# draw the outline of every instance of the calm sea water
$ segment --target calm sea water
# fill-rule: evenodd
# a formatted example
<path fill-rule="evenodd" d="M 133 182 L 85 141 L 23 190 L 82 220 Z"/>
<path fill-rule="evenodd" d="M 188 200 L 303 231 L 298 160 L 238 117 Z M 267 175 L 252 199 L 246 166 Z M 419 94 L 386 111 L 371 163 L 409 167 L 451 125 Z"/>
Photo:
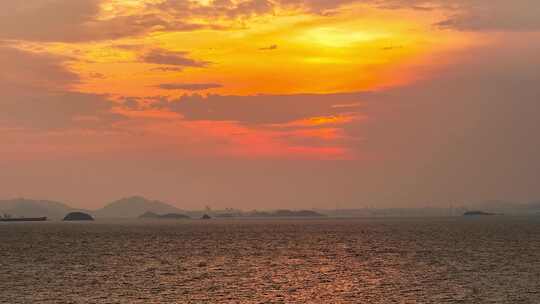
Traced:
<path fill-rule="evenodd" d="M 540 303 L 540 219 L 493 217 L 473 219 L 456 218 L 436 219 L 281 220 L 262 221 L 244 220 L 143 223 L 139 222 L 49 223 L 0 223 L 0 303 Z"/>

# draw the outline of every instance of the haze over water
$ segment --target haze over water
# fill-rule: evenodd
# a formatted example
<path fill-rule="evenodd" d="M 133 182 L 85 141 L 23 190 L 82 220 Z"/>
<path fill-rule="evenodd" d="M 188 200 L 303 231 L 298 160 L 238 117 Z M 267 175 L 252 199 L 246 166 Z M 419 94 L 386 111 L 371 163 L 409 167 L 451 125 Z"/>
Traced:
<path fill-rule="evenodd" d="M 0 302 L 7 303 L 538 303 L 540 299 L 540 219 L 532 217 L 491 217 L 484 218 L 381 219 L 243 220 L 142 222 L 138 221 L 77 223 L 0 224 Z"/>

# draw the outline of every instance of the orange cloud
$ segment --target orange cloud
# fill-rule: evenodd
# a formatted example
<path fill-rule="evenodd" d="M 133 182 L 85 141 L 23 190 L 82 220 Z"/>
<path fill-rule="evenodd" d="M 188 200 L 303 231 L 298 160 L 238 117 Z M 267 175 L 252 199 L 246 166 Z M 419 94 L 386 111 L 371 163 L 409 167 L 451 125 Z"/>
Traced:
<path fill-rule="evenodd" d="M 141 134 L 141 143 L 157 140 L 162 144 L 179 137 L 191 143 L 188 154 L 205 154 L 207 149 L 216 154 L 280 157 L 351 158 L 356 154 L 349 148 L 357 139 L 346 129 L 366 119 L 363 109 L 364 99 L 375 92 L 413 83 L 454 60 L 451 53 L 474 46 L 484 41 L 473 34 L 442 30 L 432 25 L 447 19 L 444 13 L 454 9 L 443 7 L 436 11 L 403 6 L 402 2 L 358 1 L 263 0 L 199 1 L 176 0 L 144 1 L 94 0 L 78 3 L 62 0 L 53 3 L 31 0 L 24 5 L 13 2 L 1 4 L 0 39 L 9 39 L 10 50 L 49 58 L 37 69 L 23 69 L 31 73 L 4 73 L 2 78 L 16 96 L 25 96 L 16 105 L 10 103 L 9 114 L 20 122 L 32 116 L 23 110 L 35 104 L 42 114 L 33 120 L 34 125 L 47 120 L 58 126 L 121 131 L 126 141 L 134 140 L 133 134 Z M 25 95 L 11 82 L 20 75 L 25 80 L 46 88 L 36 92 L 39 97 Z M 26 66 L 21 61 L 14 61 L 19 68 Z M 13 67 L 11 60 L 6 60 L 6 66 Z"/>

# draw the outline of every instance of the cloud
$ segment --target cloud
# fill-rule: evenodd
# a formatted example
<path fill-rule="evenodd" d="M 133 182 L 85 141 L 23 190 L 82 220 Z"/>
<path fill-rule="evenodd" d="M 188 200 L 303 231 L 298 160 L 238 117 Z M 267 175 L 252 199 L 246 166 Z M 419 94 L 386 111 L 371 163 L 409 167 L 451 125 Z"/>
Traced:
<path fill-rule="evenodd" d="M 99 12 L 99 0 L 72 1 L 68 0 L 29 0 L 27 1 L 3 1 L 0 5 L 0 38 L 7 39 L 15 39 L 45 41 L 56 40 L 69 40 L 73 39 L 75 33 L 81 34 L 83 31 L 84 24 L 93 20 Z"/>
<path fill-rule="evenodd" d="M 276 50 L 278 47 L 279 46 L 275 44 L 273 45 L 269 45 L 271 46 L 259 48 L 259 50 L 263 51 L 267 51 Z"/>
<path fill-rule="evenodd" d="M 489 1 L 481 0 L 459 0 L 455 1 L 435 0 L 380 0 L 376 2 L 379 7 L 383 8 L 396 9 L 406 8 L 430 10 L 439 10 L 446 11 L 448 15 L 446 19 L 436 24 L 437 27 L 469 31 L 540 31 L 540 2 L 533 0 L 517 0 L 513 1 L 501 0 L 493 0 Z"/>
<path fill-rule="evenodd" d="M 273 12 L 273 7 L 274 7 L 273 3 L 267 0 L 250 0 L 241 2 L 231 11 L 230 15 L 234 16 L 238 16 L 238 15 L 242 16 L 261 15 Z"/>
<path fill-rule="evenodd" d="M 540 4 L 537 0 L 530 3 L 505 1 L 504 3 L 488 2 L 484 5 L 480 7 L 469 7 L 458 12 L 451 16 L 447 19 L 436 24 L 438 26 L 442 28 L 448 28 L 466 31 L 536 31 L 540 30 Z"/>
<path fill-rule="evenodd" d="M 159 31 L 191 31 L 205 29 L 225 30 L 238 25 L 237 20 L 274 13 L 278 9 L 298 9 L 304 12 L 318 14 L 330 14 L 345 5 L 357 3 L 375 6 L 381 9 L 396 9 L 437 10 L 447 15 L 447 18 L 437 23 L 437 27 L 468 31 L 540 31 L 540 2 L 533 0 L 517 0 L 513 1 L 501 0 L 459 0 L 455 1 L 435 0 L 340 0 L 333 1 L 321 0 L 248 0 L 242 1 L 216 0 L 206 3 L 184 0 L 167 0 L 159 2 L 141 1 L 137 9 L 121 11 L 115 15 L 104 18 L 102 14 L 101 0 L 27 0 L 25 1 L 3 1 L 0 5 L 0 39 L 11 40 L 21 40 L 45 42 L 79 42 L 109 40 L 136 36 Z"/>
<path fill-rule="evenodd" d="M 205 90 L 222 87 L 222 85 L 221 84 L 213 83 L 167 83 L 163 84 L 160 84 L 158 87 L 162 89 L 169 90 L 177 90 L 198 91 Z"/>
<path fill-rule="evenodd" d="M 153 64 L 164 65 L 176 66 L 183 67 L 205 67 L 211 63 L 207 61 L 200 61 L 189 58 L 187 52 L 176 52 L 168 51 L 160 49 L 154 49 L 141 56 L 141 60 L 144 62 Z"/>
<path fill-rule="evenodd" d="M 345 93 L 343 94 L 324 94 L 272 95 L 237 96 L 210 95 L 206 96 L 196 95 L 186 95 L 170 102 L 162 102 L 158 105 L 172 111 L 181 114 L 185 120 L 202 121 L 232 121 L 247 125 L 264 125 L 285 123 L 313 117 L 347 114 L 357 109 L 335 106 L 343 104 L 355 104 L 361 102 L 364 96 L 369 96 L 370 93 Z"/>
<path fill-rule="evenodd" d="M 207 4 L 203 4 L 192 1 L 182 0 L 166 0 L 155 5 L 155 7 L 174 16 L 179 19 L 192 17 L 199 18 L 213 18 L 228 19 L 245 18 L 257 15 L 262 15 L 272 13 L 274 9 L 274 5 L 273 2 L 266 0 L 246 0 L 242 1 L 218 0 L 211 1 Z"/>
<path fill-rule="evenodd" d="M 538 192 L 536 184 L 540 165 L 536 160 L 540 147 L 540 138 L 534 135 L 539 127 L 536 117 L 540 116 L 540 88 L 537 84 L 539 78 L 540 58 L 534 55 L 540 51 L 539 34 L 514 33 L 509 35 L 502 46 L 498 45 L 468 51 L 460 56 L 460 63 L 450 66 L 428 79 L 408 86 L 384 90 L 365 97 L 362 112 L 370 119 L 359 124 L 344 125 L 345 134 L 365 139 L 351 147 L 372 161 L 374 168 L 366 168 L 372 180 L 385 185 L 392 185 L 398 194 L 380 195 L 380 200 L 412 202 L 439 200 L 449 202 L 488 198 L 494 196 L 513 198 L 526 196 Z"/>
<path fill-rule="evenodd" d="M 37 90 L 31 94 L 15 93 L 4 95 L 0 103 L 3 110 L 0 114 L 0 126 L 9 126 L 42 131 L 57 129 L 63 129 L 82 128 L 95 129 L 108 128 L 115 122 L 122 118 L 120 115 L 112 113 L 112 102 L 99 95 L 68 92 L 48 92 Z"/>
<path fill-rule="evenodd" d="M 79 42 L 109 40 L 135 36 L 157 31 L 191 31 L 205 28 L 220 29 L 225 27 L 215 24 L 215 18 L 232 19 L 249 17 L 255 15 L 271 13 L 273 7 L 272 3 L 266 0 L 252 0 L 235 3 L 227 1 L 214 1 L 210 6 L 186 0 L 169 0 L 158 3 L 143 1 L 138 3 L 139 7 L 135 9 L 121 11 L 114 15 L 103 18 L 101 4 L 105 1 L 99 0 L 26 0 L 24 1 L 3 1 L 0 5 L 0 39 L 36 41 L 45 42 Z"/>
<path fill-rule="evenodd" d="M 339 0 L 335 1 L 319 0 L 281 0 L 277 2 L 283 6 L 290 6 L 300 8 L 313 13 L 323 14 L 349 4 L 360 3 L 371 5 L 383 9 L 410 9 L 422 11 L 432 11 L 437 10 L 447 14 L 447 18 L 435 25 L 441 28 L 447 28 L 466 31 L 540 31 L 540 2 L 536 0 L 517 0 L 513 1 L 503 0 L 457 0 L 453 1 L 441 0 Z"/>
<path fill-rule="evenodd" d="M 160 12 L 152 13 L 147 13 L 142 9 L 130 15 L 118 15 L 105 19 L 99 18 L 102 0 L 82 0 L 78 1 L 66 0 L 27 0 L 25 1 L 3 1 L 0 5 L 0 39 L 23 40 L 48 42 L 52 41 L 75 42 L 94 41 L 116 39 L 129 36 L 133 36 L 160 30 L 183 31 L 189 31 L 202 28 L 207 26 L 180 20 L 167 20 L 162 17 Z"/>
<path fill-rule="evenodd" d="M 55 89 L 64 88 L 68 85 L 79 82 L 79 76 L 65 68 L 64 65 L 66 58 L 45 53 L 35 53 L 22 51 L 16 48 L 0 46 L 0 81 L 0 85 L 3 95 L 18 87 L 45 87 L 51 89 Z"/>
<path fill-rule="evenodd" d="M 322 14 L 327 13 L 327 12 L 338 8 L 344 5 L 354 3 L 361 3 L 364 1 L 358 0 L 336 0 L 332 1 L 322 0 L 280 0 L 278 1 L 281 6 L 290 7 L 300 8 L 313 13 Z"/>
<path fill-rule="evenodd" d="M 169 72 L 180 72 L 184 69 L 182 67 L 174 66 L 161 66 L 159 67 L 155 67 L 150 70 L 152 71 Z"/>
<path fill-rule="evenodd" d="M 402 49 L 404 47 L 400 45 L 397 46 L 389 46 L 381 48 L 381 50 L 386 51 L 390 51 L 398 49 Z"/>
<path fill-rule="evenodd" d="M 0 103 L 0 127 L 14 127 L 38 130 L 46 130 L 79 127 L 90 128 L 99 128 L 108 126 L 122 117 L 112 112 L 112 103 L 106 97 L 101 95 L 79 93 L 69 91 L 70 86 L 77 83 L 79 79 L 77 75 L 67 70 L 63 65 L 66 58 L 40 53 L 33 53 L 7 47 L 0 47 L 0 64 L 2 68 L 0 72 L 0 90 L 1 94 Z"/>

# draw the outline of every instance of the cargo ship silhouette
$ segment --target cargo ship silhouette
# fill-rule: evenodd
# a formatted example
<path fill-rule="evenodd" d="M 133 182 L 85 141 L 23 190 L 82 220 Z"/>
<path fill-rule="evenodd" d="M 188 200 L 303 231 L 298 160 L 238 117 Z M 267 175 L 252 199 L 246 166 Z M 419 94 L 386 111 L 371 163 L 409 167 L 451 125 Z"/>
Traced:
<path fill-rule="evenodd" d="M 10 216 L 5 214 L 2 218 L 0 215 L 0 222 L 27 222 L 46 221 L 47 219 L 47 217 L 24 217 L 14 218 Z"/>

